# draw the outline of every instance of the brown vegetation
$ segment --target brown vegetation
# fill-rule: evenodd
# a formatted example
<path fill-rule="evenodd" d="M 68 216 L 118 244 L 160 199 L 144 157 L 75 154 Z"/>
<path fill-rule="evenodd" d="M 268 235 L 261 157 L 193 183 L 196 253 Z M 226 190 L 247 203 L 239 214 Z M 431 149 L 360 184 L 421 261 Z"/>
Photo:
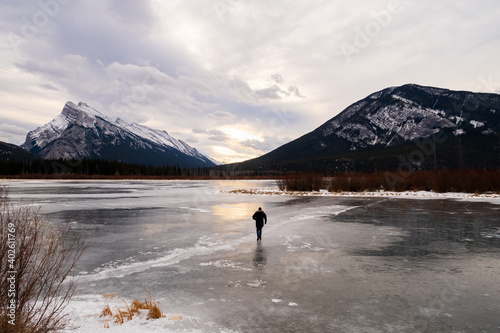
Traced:
<path fill-rule="evenodd" d="M 74 279 L 67 281 L 68 276 L 81 256 L 86 246 L 85 242 L 79 239 L 72 239 L 69 234 L 69 229 L 65 229 L 52 225 L 42 217 L 37 207 L 30 205 L 23 205 L 17 206 L 8 201 L 7 194 L 4 189 L 0 196 L 0 282 L 1 286 L 0 301 L 0 332 L 53 332 L 64 328 L 68 323 L 67 315 L 63 311 L 73 295 L 75 287 Z"/>
<path fill-rule="evenodd" d="M 317 173 L 290 173 L 282 178 L 277 180 L 277 185 L 280 190 L 293 191 L 319 191 L 320 189 L 324 189 L 326 185 L 324 175 Z"/>
<path fill-rule="evenodd" d="M 153 300 L 151 294 L 148 289 L 149 299 L 148 301 L 147 297 L 143 303 L 137 299 L 133 300 L 129 306 L 126 301 L 120 298 L 121 301 L 125 304 L 125 308 L 121 309 L 117 307 L 114 313 L 107 302 L 105 306 L 101 312 L 99 317 L 109 317 L 114 318 L 114 322 L 118 324 L 123 324 L 127 320 L 132 320 L 135 314 L 137 314 L 142 310 L 146 310 L 148 311 L 146 319 L 157 319 L 165 317 L 154 299 Z M 105 319 L 104 327 L 109 328 L 109 319 Z M 109 299 L 109 294 L 104 296 L 105 298 Z"/>
<path fill-rule="evenodd" d="M 393 191 L 411 191 L 460 192 L 471 193 L 500 192 L 500 170 L 487 170 L 461 169 L 459 170 L 446 170 L 420 171 L 411 173 L 407 172 L 378 172 L 372 173 L 350 172 L 339 174 L 332 177 L 325 177 L 321 174 L 311 173 L 290 174 L 277 181 L 278 188 L 281 190 L 294 191 L 317 191 L 320 189 L 326 189 L 331 192 L 355 192 L 384 190 Z"/>

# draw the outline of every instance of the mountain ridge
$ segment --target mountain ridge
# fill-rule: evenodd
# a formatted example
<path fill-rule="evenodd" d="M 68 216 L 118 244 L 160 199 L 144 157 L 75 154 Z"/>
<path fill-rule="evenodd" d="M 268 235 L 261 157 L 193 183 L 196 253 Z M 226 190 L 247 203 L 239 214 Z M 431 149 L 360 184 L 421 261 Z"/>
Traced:
<path fill-rule="evenodd" d="M 499 145 L 500 141 L 500 94 L 477 93 L 422 86 L 414 84 L 407 84 L 402 86 L 390 87 L 373 93 L 347 107 L 341 112 L 312 131 L 257 158 L 227 166 L 239 170 L 271 170 L 284 171 L 313 169 L 328 172 L 343 170 L 357 170 L 394 169 L 399 167 L 401 158 L 407 158 L 412 151 L 418 148 L 418 140 L 427 140 L 440 134 L 447 138 L 444 142 L 435 142 L 438 155 L 421 162 L 415 161 L 415 168 L 449 167 L 454 168 L 462 166 L 483 167 L 500 167 Z"/>
<path fill-rule="evenodd" d="M 114 121 L 96 109 L 83 102 L 76 104 L 68 100 L 61 113 L 48 123 L 28 133 L 25 142 L 21 147 L 31 153 L 46 159 L 71 158 L 81 159 L 86 158 L 100 158 L 114 160 L 118 160 L 129 163 L 137 163 L 155 165 L 169 164 L 185 167 L 209 167 L 217 165 L 212 160 L 184 142 L 171 137 L 166 131 L 156 130 L 136 123 L 131 124 L 119 118 Z"/>
<path fill-rule="evenodd" d="M 31 161 L 37 159 L 37 157 L 31 154 L 19 146 L 17 145 L 0 141 L 0 161 L 18 160 L 25 161 Z"/>

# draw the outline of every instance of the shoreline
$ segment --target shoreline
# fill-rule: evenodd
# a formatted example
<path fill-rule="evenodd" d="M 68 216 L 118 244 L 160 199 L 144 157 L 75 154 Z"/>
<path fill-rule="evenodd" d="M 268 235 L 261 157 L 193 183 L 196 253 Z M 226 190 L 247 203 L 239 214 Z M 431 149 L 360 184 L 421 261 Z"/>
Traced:
<path fill-rule="evenodd" d="M 500 194 L 496 193 L 481 193 L 483 194 L 452 192 L 440 193 L 428 191 L 403 191 L 399 192 L 393 191 L 379 191 L 375 192 L 371 191 L 355 192 L 329 192 L 325 190 L 307 192 L 305 191 L 282 191 L 278 189 L 270 188 L 265 189 L 240 189 L 228 191 L 221 191 L 221 193 L 251 195 L 291 196 L 303 196 L 326 197 L 374 197 L 397 198 L 424 199 L 500 199 Z"/>
<path fill-rule="evenodd" d="M 243 188 L 226 191 L 221 189 L 219 193 L 227 194 L 248 195 L 291 196 L 336 197 L 374 197 L 397 198 L 422 199 L 500 199 L 500 193 L 477 193 L 455 192 L 444 192 L 442 193 L 430 191 L 387 191 L 383 190 L 377 191 L 364 191 L 354 192 L 350 191 L 330 192 L 326 190 L 314 191 L 293 191 L 279 190 L 277 187 L 259 188 Z M 76 182 L 131 181 L 145 182 L 154 181 L 229 181 L 269 181 L 276 180 L 276 178 L 230 178 L 226 177 L 216 178 L 132 178 L 103 178 L 93 179 L 89 178 L 73 179 L 66 178 L 40 179 L 14 178 L 0 179 L 0 185 L 8 187 L 8 183 L 39 182 Z"/>

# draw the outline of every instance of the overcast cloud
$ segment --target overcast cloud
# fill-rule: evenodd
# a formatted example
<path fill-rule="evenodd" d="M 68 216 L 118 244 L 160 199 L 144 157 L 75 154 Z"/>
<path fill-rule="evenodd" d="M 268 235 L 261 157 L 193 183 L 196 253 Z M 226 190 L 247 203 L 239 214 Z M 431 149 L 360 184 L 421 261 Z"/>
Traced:
<path fill-rule="evenodd" d="M 126 0 L 43 0 L 39 1 L 1 1 L 0 9 L 0 140 L 21 145 L 27 132 L 48 122 L 60 113 L 66 101 L 84 101 L 111 117 L 116 117 L 166 131 L 178 139 L 185 140 L 202 152 L 222 162 L 241 160 L 261 155 L 316 128 L 351 104 L 373 92 L 392 86 L 411 83 L 461 90 L 500 92 L 500 4 L 497 0 L 483 1 L 444 1 L 376 0 L 372 1 L 302 0 L 272 1 L 212 0 L 142 1 Z"/>

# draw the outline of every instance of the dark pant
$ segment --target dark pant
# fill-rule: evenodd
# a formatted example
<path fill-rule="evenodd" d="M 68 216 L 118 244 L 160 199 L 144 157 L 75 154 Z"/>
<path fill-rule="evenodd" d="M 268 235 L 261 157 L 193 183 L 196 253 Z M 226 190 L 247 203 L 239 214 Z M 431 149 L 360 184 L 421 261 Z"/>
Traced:
<path fill-rule="evenodd" d="M 258 228 L 256 229 L 257 231 L 257 238 L 260 239 L 262 234 L 262 228 Z"/>

